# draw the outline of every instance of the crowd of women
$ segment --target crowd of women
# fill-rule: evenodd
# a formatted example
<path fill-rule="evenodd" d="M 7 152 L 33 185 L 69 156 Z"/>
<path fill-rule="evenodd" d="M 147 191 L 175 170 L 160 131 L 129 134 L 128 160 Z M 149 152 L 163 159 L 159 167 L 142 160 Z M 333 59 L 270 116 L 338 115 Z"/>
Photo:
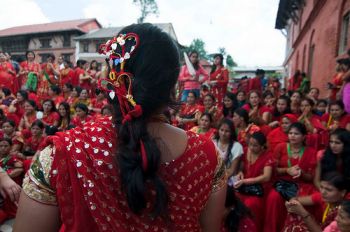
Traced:
<path fill-rule="evenodd" d="M 170 142 L 173 138 L 181 138 L 181 132 L 160 126 L 154 129 L 155 136 L 163 131 L 164 145 L 182 156 L 177 159 L 166 161 L 161 171 L 171 170 L 173 177 L 163 174 L 170 193 L 179 191 L 178 197 L 170 200 L 177 204 L 180 200 L 197 204 L 197 208 L 189 208 L 184 202 L 172 209 L 179 217 L 175 220 L 172 213 L 169 218 L 179 222 L 176 228 L 189 226 L 186 231 L 200 231 L 197 227 L 191 230 L 192 216 L 200 214 L 206 204 L 210 187 L 206 179 L 218 165 L 211 156 L 202 156 L 213 149 L 207 140 L 212 140 L 218 154 L 224 162 L 227 190 L 222 231 L 264 231 L 268 232 L 283 231 L 350 231 L 350 203 L 348 197 L 350 174 L 350 118 L 341 99 L 331 101 L 318 99 L 319 91 L 316 87 L 304 92 L 298 91 L 303 81 L 295 81 L 289 92 L 281 91 L 279 84 L 274 81 L 270 83 L 264 80 L 264 70 L 257 70 L 257 77 L 253 78 L 235 94 L 226 91 L 230 72 L 223 66 L 223 57 L 220 53 L 214 56 L 214 63 L 208 75 L 198 62 L 198 52 L 190 52 L 189 57 L 191 64 L 182 66 L 178 80 L 179 94 L 183 102 L 180 107 L 170 108 L 158 117 L 152 116 L 159 107 L 174 100 L 170 98 L 172 82 L 164 88 L 151 88 L 153 79 L 161 86 L 164 73 L 154 75 L 151 71 L 148 80 L 137 79 L 138 69 L 146 71 L 158 69 L 134 65 L 128 68 L 135 73 L 135 86 L 144 84 L 144 95 L 136 95 L 141 89 L 134 89 L 136 102 L 149 101 L 143 104 L 143 114 L 150 123 L 166 122 L 189 132 L 187 144 L 180 139 Z M 44 137 L 74 128 L 73 133 L 66 133 L 56 145 L 69 151 L 73 140 L 77 149 L 72 156 L 81 157 L 73 163 L 74 168 L 89 167 L 85 173 L 78 173 L 77 179 L 87 176 L 91 178 L 82 186 L 92 189 L 85 193 L 72 191 L 72 185 L 62 185 L 60 204 L 68 204 L 67 197 L 81 204 L 82 211 L 67 210 L 60 212 L 66 228 L 84 228 L 84 223 L 78 225 L 68 219 L 72 212 L 76 218 L 83 219 L 87 209 L 82 206 L 86 203 L 95 220 L 87 221 L 85 227 L 99 221 L 109 224 L 108 216 L 94 214 L 100 202 L 88 201 L 96 195 L 112 192 L 124 199 L 121 191 L 105 184 L 104 179 L 99 187 L 107 192 L 93 190 L 94 185 L 92 181 L 101 178 L 88 171 L 102 165 L 102 158 L 94 163 L 84 163 L 82 153 L 84 149 L 97 155 L 101 150 L 106 160 L 115 142 L 105 143 L 113 133 L 104 124 L 109 125 L 102 116 L 112 116 L 115 109 L 107 101 L 107 95 L 97 88 L 98 80 L 105 77 L 105 73 L 98 70 L 96 61 L 89 63 L 80 59 L 72 70 L 70 62 L 59 59 L 57 64 L 54 56 L 50 55 L 46 63 L 40 65 L 34 61 L 35 54 L 29 50 L 26 55 L 27 60 L 21 63 L 17 71 L 0 51 L 0 79 L 7 78 L 2 84 L 1 99 L 1 111 L 0 166 L 20 185 L 28 168 L 31 176 L 37 176 L 41 193 L 54 191 L 44 187 L 54 183 L 45 180 L 57 174 L 56 168 L 50 171 L 50 177 L 44 173 L 36 162 L 30 169 L 33 156 L 51 142 Z M 115 228 L 139 225 L 146 231 L 152 226 L 152 219 L 138 218 L 127 213 L 130 209 L 136 214 L 143 209 L 151 210 L 143 197 L 145 190 L 143 184 L 140 191 L 137 186 L 146 179 L 155 186 L 154 192 L 156 204 L 154 213 L 159 215 L 166 198 L 159 194 L 164 193 L 162 182 L 150 172 L 154 164 L 144 160 L 144 154 L 159 153 L 154 142 L 144 135 L 145 126 L 141 123 L 126 128 L 122 126 L 118 132 L 119 146 L 122 184 L 127 190 L 127 199 L 116 206 L 119 217 L 124 217 L 128 220 L 135 219 L 132 224 L 114 221 Z M 0 223 L 16 215 L 16 205 L 7 198 L 3 200 L 0 214 Z M 348 82 L 350 62 L 341 61 L 343 85 Z M 83 136 L 87 124 L 87 128 L 92 134 L 106 131 L 106 137 Z M 197 179 L 179 177 L 182 170 L 194 170 L 187 173 L 188 177 L 203 172 Z M 25 192 L 31 199 L 40 199 L 27 188 L 31 182 L 27 182 Z M 141 163 L 142 170 L 129 173 L 130 166 Z M 126 131 L 131 129 L 140 139 L 130 140 Z M 51 197 L 40 201 L 49 204 L 57 204 L 56 198 Z M 66 171 L 72 167 L 54 163 L 58 169 Z M 173 69 L 178 63 L 158 60 Z M 141 159 L 133 155 L 139 142 Z M 158 218 L 154 225 L 168 225 Z M 332 91 L 345 89 L 343 86 L 331 87 Z M 100 120 L 104 123 L 92 127 L 94 121 Z M 156 160 L 155 170 L 159 165 L 159 157 L 147 161 Z M 158 99 L 152 97 L 152 93 L 163 97 Z M 180 178 L 180 182 L 173 183 L 173 178 Z M 207 217 L 202 224 L 211 223 Z M 206 208 L 216 207 L 208 203 Z M 111 163 L 106 170 L 114 168 Z M 113 182 L 115 173 L 110 173 Z M 187 190 L 181 188 L 185 182 Z M 124 123 L 132 120 L 131 115 Z M 196 197 L 187 198 L 189 193 Z M 130 187 L 135 180 L 135 188 Z M 198 134 L 200 139 L 191 135 Z M 149 224 L 142 224 L 145 219 Z M 91 139 L 93 143 L 85 142 Z"/>
<path fill-rule="evenodd" d="M 188 55 L 197 74 L 191 75 L 188 71 L 187 64 L 182 67 L 179 80 L 184 90 L 181 98 L 184 102 L 178 112 L 171 111 L 171 122 L 175 125 L 212 139 L 220 155 L 225 162 L 228 179 L 227 183 L 230 193 L 227 197 L 235 197 L 242 203 L 239 209 L 234 208 L 236 218 L 240 216 L 241 222 L 238 231 L 323 231 L 349 231 L 350 218 L 340 216 L 347 214 L 341 211 L 349 208 L 348 197 L 350 174 L 346 167 L 350 164 L 350 115 L 344 104 L 348 104 L 347 97 L 342 98 L 346 84 L 350 81 L 350 64 L 349 59 L 338 60 L 337 73 L 329 85 L 330 99 L 319 99 L 320 90 L 309 85 L 310 80 L 298 71 L 290 80 L 286 89 L 281 89 L 274 79 L 266 81 L 264 70 L 256 70 L 257 77 L 245 81 L 236 93 L 226 92 L 228 71 L 222 66 L 223 60 L 221 54 L 214 56 L 214 63 L 210 73 L 206 74 L 198 63 L 198 53 L 193 52 Z M 238 225 L 232 223 L 232 215 L 226 219 L 227 226 Z M 333 228 L 338 220 L 338 230 Z M 340 207 L 343 201 L 344 206 Z"/>

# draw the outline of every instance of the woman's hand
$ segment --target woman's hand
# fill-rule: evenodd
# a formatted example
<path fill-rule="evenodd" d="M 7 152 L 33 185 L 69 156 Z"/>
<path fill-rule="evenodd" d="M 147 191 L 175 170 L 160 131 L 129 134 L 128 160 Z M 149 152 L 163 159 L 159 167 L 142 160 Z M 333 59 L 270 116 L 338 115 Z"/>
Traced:
<path fill-rule="evenodd" d="M 21 187 L 14 182 L 7 174 L 6 172 L 1 172 L 0 175 L 0 191 L 1 195 L 5 198 L 10 197 L 11 201 L 18 201 L 20 194 L 21 191 Z"/>
<path fill-rule="evenodd" d="M 292 200 L 286 202 L 285 204 L 288 212 L 291 213 L 304 217 L 308 215 L 309 213 L 305 209 L 300 202 L 294 199 L 290 199 Z"/>
<path fill-rule="evenodd" d="M 287 175 L 288 174 L 294 178 L 298 178 L 301 174 L 301 170 L 299 166 L 298 165 L 294 165 L 296 166 L 293 166 L 287 169 L 286 173 L 287 171 Z"/>
<path fill-rule="evenodd" d="M 235 182 L 234 187 L 235 188 L 237 189 L 238 188 L 245 184 L 245 180 L 244 179 L 240 179 L 242 180 L 237 180 L 239 181 Z"/>

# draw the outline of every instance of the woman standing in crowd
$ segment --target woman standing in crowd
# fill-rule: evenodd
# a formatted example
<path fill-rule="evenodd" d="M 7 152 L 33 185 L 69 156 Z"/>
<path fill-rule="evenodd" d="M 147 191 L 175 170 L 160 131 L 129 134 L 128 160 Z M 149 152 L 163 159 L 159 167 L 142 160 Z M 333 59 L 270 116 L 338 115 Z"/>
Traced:
<path fill-rule="evenodd" d="M 234 186 L 239 192 L 239 197 L 242 201 L 252 212 L 255 223 L 257 225 L 258 231 L 262 231 L 264 218 L 264 204 L 266 196 L 265 196 L 269 191 L 271 187 L 269 184 L 272 175 L 273 167 L 274 162 L 270 153 L 267 149 L 266 144 L 266 138 L 262 132 L 256 132 L 251 135 L 249 139 L 248 150 L 244 154 L 242 158 L 242 162 L 241 169 L 237 176 L 237 180 L 234 184 Z M 249 191 L 248 188 L 250 187 L 254 187 L 256 191 Z"/>
<path fill-rule="evenodd" d="M 40 64 L 34 61 L 35 59 L 35 55 L 33 51 L 27 51 L 25 55 L 26 57 L 26 61 L 21 62 L 20 65 L 19 77 L 18 78 L 20 88 L 23 89 L 23 88 L 27 89 L 26 86 L 28 85 L 26 85 L 28 78 L 29 75 L 35 75 L 35 77 L 37 80 L 38 81 L 39 80 L 39 76 L 41 72 L 41 69 Z"/>
<path fill-rule="evenodd" d="M 89 69 L 87 71 L 87 75 L 91 77 L 90 79 L 90 83 L 91 89 L 90 87 L 89 93 L 90 97 L 94 98 L 96 96 L 95 94 L 95 90 L 97 87 L 97 82 L 99 78 L 100 74 L 100 71 L 98 69 L 98 64 L 96 60 L 92 60 L 90 63 Z"/>
<path fill-rule="evenodd" d="M 72 83 L 73 78 L 74 80 L 74 75 L 75 75 L 74 71 L 71 67 L 71 62 L 66 60 L 63 61 L 64 68 L 60 70 L 60 79 L 59 86 L 62 90 L 63 88 L 63 86 L 68 83 Z"/>
<path fill-rule="evenodd" d="M 0 87 L 5 87 L 11 90 L 11 92 L 12 92 L 16 93 L 18 90 L 18 82 L 16 78 L 16 73 L 14 68 L 11 63 L 6 60 L 6 57 L 4 53 L 0 51 Z"/>
<path fill-rule="evenodd" d="M 201 96 L 200 95 L 200 88 L 201 84 L 205 82 L 208 78 L 208 74 L 207 73 L 204 69 L 199 63 L 200 59 L 199 60 L 199 55 L 197 51 L 193 51 L 189 53 L 189 60 L 195 71 L 195 74 L 191 73 L 190 73 L 189 69 L 186 64 L 182 67 L 179 76 L 179 80 L 181 84 L 182 88 L 181 102 L 185 102 L 187 99 L 187 95 L 188 97 L 189 92 L 194 92 L 197 97 Z"/>
<path fill-rule="evenodd" d="M 59 82 L 59 78 L 60 74 L 57 66 L 55 62 L 54 64 L 55 58 L 54 54 L 49 54 L 47 57 L 46 63 L 43 63 L 41 67 L 42 72 L 38 79 L 38 83 L 37 94 L 41 101 L 46 99 L 49 98 L 48 91 L 49 93 L 49 88 L 53 85 L 57 85 Z"/>
<path fill-rule="evenodd" d="M 101 230 L 122 231 L 140 230 L 149 231 L 161 230 L 186 231 L 219 231 L 222 223 L 226 188 L 224 167 L 220 158 L 216 156 L 214 144 L 206 138 L 173 127 L 162 121 L 159 114 L 173 99 L 172 92 L 177 80 L 179 69 L 179 57 L 177 48 L 170 36 L 151 24 L 137 24 L 121 29 L 117 47 L 107 43 L 101 52 L 105 53 L 115 48 L 114 52 L 124 55 L 124 51 L 131 51 L 130 58 L 117 67 L 133 75 L 133 79 L 125 78 L 130 81 L 133 100 L 136 104 L 128 111 L 122 106 L 130 102 L 124 98 L 110 98 L 115 111 L 114 119 L 116 130 L 109 119 L 105 118 L 101 121 L 88 123 L 85 128 L 77 128 L 67 133 L 54 137 L 51 146 L 46 147 L 34 162 L 31 171 L 32 175 L 25 179 L 14 230 L 18 232 L 59 231 L 97 231 Z M 48 174 L 53 173 L 46 182 L 39 178 L 35 169 Z M 44 164 L 46 158 L 53 157 L 52 162 Z M 128 89 L 127 82 L 122 82 L 123 88 Z M 112 86 L 118 93 L 120 85 Z M 50 191 L 43 193 L 42 187 Z M 57 165 L 63 161 L 67 165 Z M 67 146 L 74 142 L 74 147 Z M 54 148 L 55 155 L 51 156 Z M 49 169 L 42 169 L 43 165 Z M 84 169 L 88 166 L 89 172 Z M 39 185 L 35 183 L 47 183 Z"/>
<path fill-rule="evenodd" d="M 234 125 L 231 120 L 227 119 L 223 119 L 220 123 L 218 127 L 218 131 L 213 139 L 215 145 L 221 157 L 225 163 L 228 180 L 228 185 L 233 186 L 233 175 L 237 174 L 240 158 L 243 153 L 243 148 L 241 144 L 237 140 L 236 133 L 235 135 Z"/>
<path fill-rule="evenodd" d="M 178 124 L 178 126 L 185 130 L 188 130 L 194 127 L 197 123 L 200 115 L 203 110 L 196 102 L 197 100 L 197 96 L 195 92 L 190 90 L 187 94 L 187 99 L 186 103 L 183 103 L 180 109 L 178 116 L 176 117 Z"/>
<path fill-rule="evenodd" d="M 276 146 L 273 153 L 274 159 L 276 163 L 276 169 L 277 175 L 276 180 L 280 185 L 293 186 L 293 182 L 298 185 L 298 189 L 297 196 L 302 196 L 309 195 L 315 192 L 316 188 L 313 184 L 314 174 L 316 167 L 316 150 L 310 146 L 305 146 L 304 142 L 307 132 L 305 125 L 297 122 L 290 126 L 288 134 L 289 143 L 282 143 Z M 282 231 L 287 214 L 282 196 L 276 189 L 272 188 L 267 197 L 266 202 L 267 207 L 266 208 L 264 226 L 264 231 L 269 232 L 277 232 Z"/>
<path fill-rule="evenodd" d="M 222 54 L 217 54 L 213 56 L 214 60 L 214 63 L 211 70 L 210 75 L 209 83 L 211 88 L 210 89 L 210 93 L 213 94 L 217 101 L 217 103 L 220 107 L 223 103 L 223 99 L 226 93 L 229 79 L 229 74 L 228 70 L 224 67 L 223 62 L 224 59 Z"/>
<path fill-rule="evenodd" d="M 203 113 L 200 117 L 199 119 L 198 126 L 196 126 L 189 130 L 199 135 L 203 135 L 208 138 L 211 139 L 215 135 L 216 131 L 216 129 L 212 127 L 213 123 L 213 119 L 211 114 L 207 113 Z"/>

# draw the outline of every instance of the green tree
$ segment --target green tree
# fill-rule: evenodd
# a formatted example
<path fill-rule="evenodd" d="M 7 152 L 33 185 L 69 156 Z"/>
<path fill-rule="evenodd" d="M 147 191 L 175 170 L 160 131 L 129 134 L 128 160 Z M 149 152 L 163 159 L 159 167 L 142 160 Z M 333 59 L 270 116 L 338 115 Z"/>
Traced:
<path fill-rule="evenodd" d="M 139 23 L 143 23 L 145 19 L 148 15 L 153 14 L 158 15 L 159 13 L 158 6 L 155 0 L 133 0 L 133 3 L 139 6 L 141 11 L 141 15 L 138 19 L 137 22 Z"/>
<path fill-rule="evenodd" d="M 205 49 L 205 43 L 202 39 L 196 38 L 197 39 L 193 39 L 193 40 L 190 45 L 190 46 L 185 49 L 186 52 L 188 53 L 194 50 L 197 51 L 200 57 L 200 58 L 205 59 L 209 59 L 209 57 L 206 50 Z"/>
<path fill-rule="evenodd" d="M 231 55 L 227 55 L 226 60 L 226 65 L 231 68 L 238 66 L 237 65 L 237 64 L 233 59 Z"/>

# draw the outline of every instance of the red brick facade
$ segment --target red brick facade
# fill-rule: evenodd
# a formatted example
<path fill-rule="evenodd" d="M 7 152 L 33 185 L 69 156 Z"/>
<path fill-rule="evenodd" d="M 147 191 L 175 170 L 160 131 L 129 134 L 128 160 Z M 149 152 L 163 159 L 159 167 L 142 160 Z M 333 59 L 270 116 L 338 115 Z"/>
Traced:
<path fill-rule="evenodd" d="M 350 47 L 350 32 L 349 23 L 346 24 L 350 10 L 350 0 L 306 0 L 302 6 L 298 11 L 298 20 L 290 20 L 288 36 L 288 41 L 287 56 L 284 64 L 291 75 L 298 69 L 307 73 L 311 78 L 311 86 L 321 89 L 321 96 L 325 96 L 326 90 L 326 83 L 330 81 L 335 71 L 336 59 L 347 56 L 346 52 Z M 344 35 L 344 31 L 347 31 L 347 36 Z M 347 25 L 347 30 L 343 26 Z"/>

